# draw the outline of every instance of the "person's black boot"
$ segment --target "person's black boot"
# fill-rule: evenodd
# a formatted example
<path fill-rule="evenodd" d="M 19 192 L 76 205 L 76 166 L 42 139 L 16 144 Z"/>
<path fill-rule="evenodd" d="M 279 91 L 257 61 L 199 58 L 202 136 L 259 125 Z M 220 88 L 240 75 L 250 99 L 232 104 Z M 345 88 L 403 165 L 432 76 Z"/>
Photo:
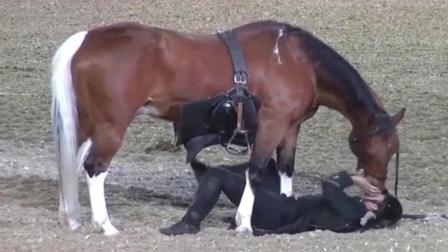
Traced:
<path fill-rule="evenodd" d="M 186 222 L 181 221 L 169 227 L 159 229 L 160 232 L 166 235 L 175 235 L 190 234 L 194 234 L 200 231 L 200 229 L 198 226 L 186 223 Z"/>

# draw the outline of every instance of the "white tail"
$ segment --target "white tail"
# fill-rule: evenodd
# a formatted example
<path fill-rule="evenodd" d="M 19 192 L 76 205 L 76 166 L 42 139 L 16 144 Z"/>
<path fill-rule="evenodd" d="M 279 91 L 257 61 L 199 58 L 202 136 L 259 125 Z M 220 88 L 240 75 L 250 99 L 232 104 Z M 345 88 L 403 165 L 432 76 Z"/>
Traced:
<path fill-rule="evenodd" d="M 59 170 L 60 197 L 60 217 L 64 217 L 61 214 L 65 214 L 66 220 L 72 229 L 77 229 L 80 225 L 78 221 L 79 213 L 78 186 L 78 182 L 77 169 L 82 166 L 82 162 L 87 154 L 91 144 L 90 141 L 86 142 L 78 155 L 77 117 L 76 100 L 74 93 L 72 82 L 71 67 L 71 62 L 74 55 L 80 47 L 88 33 L 85 31 L 74 34 L 69 38 L 58 48 L 52 62 L 52 76 L 51 80 L 52 92 L 52 128 L 56 149 L 58 172 Z"/>

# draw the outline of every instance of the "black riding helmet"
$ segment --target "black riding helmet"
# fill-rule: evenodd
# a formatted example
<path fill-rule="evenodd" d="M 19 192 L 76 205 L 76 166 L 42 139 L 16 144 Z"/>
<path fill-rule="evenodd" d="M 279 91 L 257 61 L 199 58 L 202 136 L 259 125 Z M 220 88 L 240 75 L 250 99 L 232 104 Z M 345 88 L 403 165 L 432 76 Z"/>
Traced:
<path fill-rule="evenodd" d="M 378 210 L 374 211 L 375 218 L 370 220 L 366 225 L 372 228 L 382 228 L 391 227 L 395 225 L 402 217 L 403 210 L 401 204 L 398 199 L 393 196 L 386 191 L 384 194 L 385 198 L 378 206 Z"/>

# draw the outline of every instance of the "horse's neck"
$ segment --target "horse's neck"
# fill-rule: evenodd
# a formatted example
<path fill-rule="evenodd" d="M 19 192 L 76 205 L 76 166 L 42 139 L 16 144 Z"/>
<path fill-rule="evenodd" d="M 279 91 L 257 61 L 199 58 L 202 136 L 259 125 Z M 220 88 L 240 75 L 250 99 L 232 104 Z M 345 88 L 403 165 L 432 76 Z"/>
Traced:
<path fill-rule="evenodd" d="M 330 82 L 325 82 L 318 85 L 318 101 L 319 105 L 323 105 L 339 112 L 347 118 L 351 123 L 353 127 L 365 127 L 368 123 L 368 119 L 372 117 L 376 114 L 384 113 L 382 106 L 374 94 L 365 85 L 359 88 L 365 88 L 367 89 L 362 91 L 362 95 L 358 95 L 357 97 L 353 97 L 356 92 L 348 91 L 350 87 L 344 86 L 344 83 Z"/>
<path fill-rule="evenodd" d="M 368 119 L 378 113 L 385 113 L 380 101 L 367 85 L 358 72 L 346 59 L 329 46 L 311 34 L 299 28 L 293 28 L 292 32 L 297 35 L 300 41 L 300 46 L 301 58 L 304 55 L 314 68 L 318 93 L 317 100 L 318 105 L 325 105 L 340 112 L 350 120 L 354 126 L 367 123 Z"/>

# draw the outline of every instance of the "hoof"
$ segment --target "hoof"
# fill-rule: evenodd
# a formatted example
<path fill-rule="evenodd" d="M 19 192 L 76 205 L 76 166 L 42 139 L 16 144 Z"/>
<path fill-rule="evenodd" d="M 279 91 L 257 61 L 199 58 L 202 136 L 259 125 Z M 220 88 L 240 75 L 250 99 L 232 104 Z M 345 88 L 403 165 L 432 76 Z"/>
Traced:
<path fill-rule="evenodd" d="M 250 227 L 252 226 L 243 225 L 238 226 L 235 230 L 236 231 L 238 236 L 252 236 L 253 232 L 252 228 Z"/>
<path fill-rule="evenodd" d="M 107 224 L 103 225 L 102 230 L 103 228 L 103 235 L 107 236 L 111 236 L 119 234 L 120 233 L 110 222 Z"/>
<path fill-rule="evenodd" d="M 92 225 L 94 229 L 99 231 L 102 232 L 103 235 L 108 236 L 112 236 L 120 233 L 110 221 L 108 218 L 107 220 L 102 222 L 103 223 L 92 220 Z"/>
<path fill-rule="evenodd" d="M 162 234 L 169 235 L 175 235 L 190 234 L 194 234 L 198 232 L 199 232 L 200 228 L 195 226 L 181 221 L 169 227 L 165 228 L 160 228 L 159 230 Z"/>
<path fill-rule="evenodd" d="M 79 222 L 77 218 L 67 218 L 65 214 L 63 214 L 59 213 L 58 220 L 59 224 L 62 225 L 68 225 L 69 229 L 73 231 L 77 230 L 81 227 L 81 223 Z"/>
<path fill-rule="evenodd" d="M 73 220 L 69 220 L 67 221 L 69 226 L 72 231 L 78 230 L 81 226 L 81 224 L 78 220 L 74 219 Z"/>
<path fill-rule="evenodd" d="M 233 217 L 224 217 L 223 220 L 224 223 L 228 223 L 229 225 L 230 226 L 226 229 L 231 230 L 235 230 L 237 226 L 235 220 L 235 218 Z"/>

